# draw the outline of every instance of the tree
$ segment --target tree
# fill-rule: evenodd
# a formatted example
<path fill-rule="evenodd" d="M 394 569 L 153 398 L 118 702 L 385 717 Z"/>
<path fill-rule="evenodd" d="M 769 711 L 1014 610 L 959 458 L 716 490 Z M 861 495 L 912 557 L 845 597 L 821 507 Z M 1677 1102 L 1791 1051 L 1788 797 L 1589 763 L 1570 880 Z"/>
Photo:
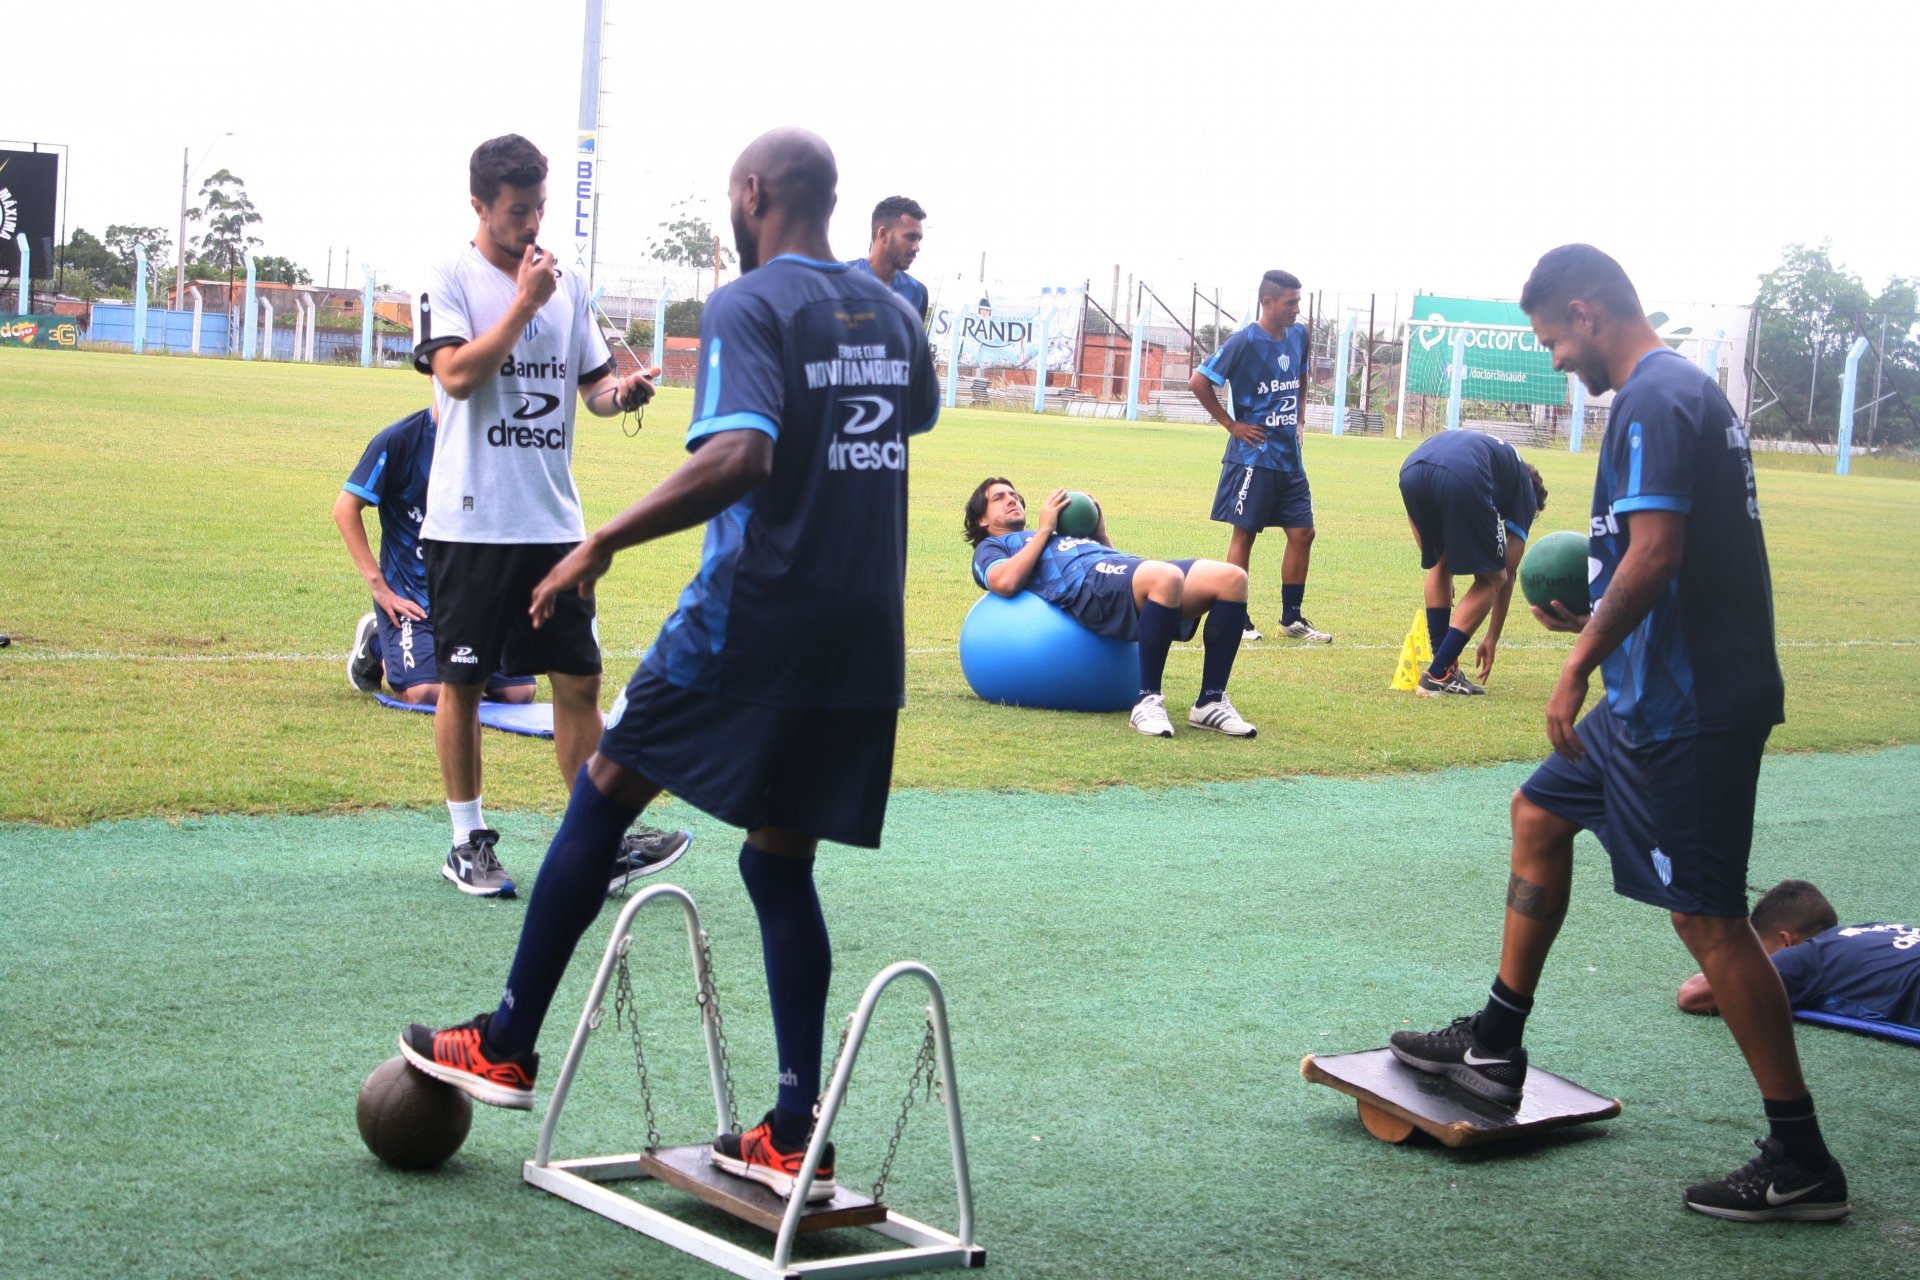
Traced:
<path fill-rule="evenodd" d="M 693 211 L 694 197 L 689 196 L 671 207 L 677 216 L 658 224 L 662 233 L 648 243 L 653 259 L 699 269 L 708 269 L 714 266 L 717 248 L 720 267 L 729 267 L 736 261 L 733 252 L 719 243 L 710 223 Z"/>
<path fill-rule="evenodd" d="M 1884 400 L 1876 416 L 1868 409 L 1877 357 L 1870 349 L 1863 359 L 1857 400 L 1856 443 L 1867 443 L 1866 426 L 1878 416 L 1881 441 L 1913 440 L 1916 430 L 1915 409 L 1920 409 L 1920 348 L 1913 336 L 1917 295 L 1914 280 L 1895 276 L 1876 299 L 1858 277 L 1831 262 L 1831 241 L 1816 246 L 1788 245 L 1779 266 L 1762 276 L 1754 304 L 1760 333 L 1754 363 L 1766 380 L 1756 393 L 1777 402 L 1762 409 L 1751 424 L 1757 434 L 1832 440 L 1837 432 L 1843 366 L 1848 349 L 1860 335 L 1879 345 L 1884 319 L 1887 342 L 1879 366 Z"/>
<path fill-rule="evenodd" d="M 263 220 L 244 190 L 244 180 L 223 167 L 204 180 L 200 189 L 201 204 L 187 211 L 187 219 L 196 222 L 205 221 L 207 225 L 198 246 L 198 262 L 232 274 L 242 270 L 245 252 L 263 243 L 248 230 Z"/>
<path fill-rule="evenodd" d="M 111 291 L 114 287 L 111 282 L 119 268 L 119 259 L 101 240 L 81 228 L 76 228 L 57 253 L 65 274 L 64 290 L 91 303 L 100 293 Z"/>
<path fill-rule="evenodd" d="M 255 256 L 256 280 L 295 285 L 311 284 L 311 275 L 287 258 L 279 256 Z"/>
<path fill-rule="evenodd" d="M 654 325 L 651 320 L 635 319 L 630 322 L 625 332 L 625 342 L 636 352 L 650 350 L 654 339 Z"/>
<path fill-rule="evenodd" d="M 686 299 L 669 303 L 665 315 L 665 337 L 698 337 L 704 305 L 699 299 Z"/>
<path fill-rule="evenodd" d="M 144 247 L 148 262 L 149 295 L 163 294 L 165 287 L 164 277 L 168 275 L 172 237 L 162 228 L 116 224 L 107 227 L 103 245 L 116 259 L 116 270 L 111 287 L 131 289 L 137 276 L 136 245 Z"/>

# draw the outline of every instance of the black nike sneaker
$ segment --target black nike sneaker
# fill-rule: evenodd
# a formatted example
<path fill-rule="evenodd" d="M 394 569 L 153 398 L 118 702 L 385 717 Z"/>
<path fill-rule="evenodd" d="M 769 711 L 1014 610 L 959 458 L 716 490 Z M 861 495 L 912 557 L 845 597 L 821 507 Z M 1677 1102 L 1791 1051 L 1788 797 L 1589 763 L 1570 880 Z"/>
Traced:
<path fill-rule="evenodd" d="M 1419 1070 L 1446 1077 L 1475 1095 L 1506 1106 L 1518 1106 L 1528 1071 L 1526 1050 L 1518 1045 L 1501 1053 L 1490 1052 L 1478 1044 L 1474 1033 L 1479 1014 L 1454 1019 L 1446 1028 L 1432 1032 L 1394 1032 L 1390 1038 L 1390 1049 L 1397 1059 Z"/>
<path fill-rule="evenodd" d="M 1839 1163 L 1831 1159 L 1824 1171 L 1811 1170 L 1791 1158 L 1779 1141 L 1770 1136 L 1754 1141 L 1761 1153 L 1718 1181 L 1687 1187 L 1682 1202 L 1690 1209 L 1717 1217 L 1746 1222 L 1839 1220 L 1850 1213 L 1846 1177 Z"/>

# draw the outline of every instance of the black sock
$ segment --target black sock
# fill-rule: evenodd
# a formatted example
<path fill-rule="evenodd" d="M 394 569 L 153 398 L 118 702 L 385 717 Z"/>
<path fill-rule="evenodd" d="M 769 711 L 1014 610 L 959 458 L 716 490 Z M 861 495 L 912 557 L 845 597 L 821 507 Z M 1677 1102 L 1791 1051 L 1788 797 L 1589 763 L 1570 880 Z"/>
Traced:
<path fill-rule="evenodd" d="M 1435 647 L 1434 657 L 1428 672 L 1437 679 L 1444 677 L 1456 664 L 1459 657 L 1470 637 L 1457 629 L 1449 627 L 1440 644 Z"/>
<path fill-rule="evenodd" d="M 1426 608 L 1425 613 L 1431 651 L 1438 652 L 1450 626 L 1451 609 L 1446 606 Z"/>
<path fill-rule="evenodd" d="M 1284 627 L 1300 619 L 1305 589 L 1305 584 L 1282 584 L 1283 609 L 1281 622 Z"/>
<path fill-rule="evenodd" d="M 1513 992 L 1497 975 L 1492 985 L 1488 1002 L 1479 1016 L 1475 1029 L 1476 1038 L 1480 1048 L 1490 1051 L 1503 1051 L 1517 1047 L 1521 1044 L 1528 1015 L 1534 1004 L 1533 997 Z"/>
<path fill-rule="evenodd" d="M 1812 1098 L 1808 1096 L 1782 1101 L 1762 1098 L 1772 1137 L 1782 1144 L 1790 1158 L 1810 1170 L 1817 1172 L 1825 1170 L 1833 1160 L 1821 1134 Z"/>
<path fill-rule="evenodd" d="M 1171 645 L 1179 634 L 1181 619 L 1178 607 L 1163 605 L 1149 599 L 1139 609 L 1137 624 L 1141 696 L 1161 693 L 1164 669 Z"/>
<path fill-rule="evenodd" d="M 813 860 L 772 855 L 743 842 L 738 866 L 760 925 L 779 1071 L 775 1124 L 786 1143 L 797 1128 L 804 1138 L 820 1089 L 822 1040 L 832 961 L 830 941 L 813 878 Z"/>
<path fill-rule="evenodd" d="M 1203 629 L 1203 658 L 1202 689 L 1195 706 L 1208 705 L 1223 696 L 1243 634 L 1248 624 L 1248 614 L 1245 602 L 1218 600 L 1210 607 Z"/>

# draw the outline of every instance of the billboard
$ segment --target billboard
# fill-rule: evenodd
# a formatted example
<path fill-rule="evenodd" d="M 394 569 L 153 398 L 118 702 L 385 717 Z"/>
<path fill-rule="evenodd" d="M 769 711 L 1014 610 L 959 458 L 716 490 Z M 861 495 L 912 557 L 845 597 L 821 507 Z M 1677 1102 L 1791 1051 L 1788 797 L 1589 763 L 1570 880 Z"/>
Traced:
<path fill-rule="evenodd" d="M 0 150 L 0 279 L 10 283 L 18 278 L 20 256 L 15 236 L 26 235 L 31 253 L 31 275 L 36 281 L 53 278 L 55 251 L 58 240 L 57 203 L 60 158 L 57 152 Z"/>
<path fill-rule="evenodd" d="M 966 303 L 935 301 L 927 333 L 940 361 L 950 361 L 957 345 L 961 363 L 977 363 L 988 368 L 1034 368 L 1043 315 L 1047 320 L 1047 368 L 1052 371 L 1072 370 L 1083 314 L 1083 287 L 1049 286 L 1013 291 L 1002 285 L 991 293 L 983 290 L 980 299 Z"/>
<path fill-rule="evenodd" d="M 1407 390 L 1411 394 L 1446 397 L 1450 394 L 1452 345 L 1458 328 L 1466 325 L 1463 396 L 1469 400 L 1556 405 L 1567 404 L 1568 388 L 1565 376 L 1553 370 L 1551 357 L 1534 339 L 1528 319 L 1515 302 L 1417 295 L 1409 322 Z"/>

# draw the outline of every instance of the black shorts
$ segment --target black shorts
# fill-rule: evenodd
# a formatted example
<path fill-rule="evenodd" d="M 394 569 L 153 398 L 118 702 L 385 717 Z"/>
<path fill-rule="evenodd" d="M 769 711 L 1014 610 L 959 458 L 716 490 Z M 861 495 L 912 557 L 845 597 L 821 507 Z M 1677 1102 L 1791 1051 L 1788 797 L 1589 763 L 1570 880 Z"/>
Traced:
<path fill-rule="evenodd" d="M 432 618 L 416 620 L 403 617 L 397 625 L 375 601 L 374 606 L 379 646 L 387 683 L 396 693 L 423 684 L 438 683 Z M 533 685 L 532 676 L 506 676 L 497 672 L 485 682 L 488 693 Z"/>
<path fill-rule="evenodd" d="M 669 684 L 642 665 L 608 713 L 598 752 L 723 822 L 747 830 L 769 825 L 865 849 L 879 847 L 891 780 L 898 709 L 791 709 L 759 706 Z"/>
<path fill-rule="evenodd" d="M 557 597 L 553 616 L 536 631 L 528 614 L 533 588 L 576 544 L 483 544 L 423 540 L 435 634 L 438 677 L 443 684 L 481 685 L 495 672 L 515 676 L 548 673 L 583 676 L 600 674 L 602 667 L 593 602 L 570 590 Z"/>
<path fill-rule="evenodd" d="M 1404 506 L 1420 537 L 1422 569 L 1432 569 L 1444 554 L 1451 573 L 1459 575 L 1491 573 L 1505 568 L 1507 531 L 1503 519 L 1489 495 L 1448 469 L 1421 461 L 1404 465 L 1398 479 Z"/>
<path fill-rule="evenodd" d="M 1130 642 L 1138 639 L 1138 607 L 1134 598 L 1132 580 L 1143 560 L 1128 561 L 1117 573 L 1092 573 L 1080 594 L 1062 606 L 1081 625 L 1098 635 Z M 1178 640 L 1190 641 L 1200 625 L 1198 617 L 1182 619 Z M 1166 562 L 1179 569 L 1183 579 L 1189 574 L 1195 561 L 1190 558 Z"/>
<path fill-rule="evenodd" d="M 1304 471 L 1284 472 L 1270 468 L 1224 463 L 1211 516 L 1212 520 L 1255 531 L 1270 527 L 1313 528 L 1314 518 L 1310 487 Z"/>
<path fill-rule="evenodd" d="M 1616 893 L 1683 914 L 1734 917 L 1747 915 L 1746 884 L 1758 778 L 1767 729 L 1714 733 L 1633 745 L 1604 699 L 1576 725 L 1587 754 L 1576 765 L 1555 754 L 1542 763 L 1520 789 L 1531 802 L 1595 834 L 1611 856 Z"/>

